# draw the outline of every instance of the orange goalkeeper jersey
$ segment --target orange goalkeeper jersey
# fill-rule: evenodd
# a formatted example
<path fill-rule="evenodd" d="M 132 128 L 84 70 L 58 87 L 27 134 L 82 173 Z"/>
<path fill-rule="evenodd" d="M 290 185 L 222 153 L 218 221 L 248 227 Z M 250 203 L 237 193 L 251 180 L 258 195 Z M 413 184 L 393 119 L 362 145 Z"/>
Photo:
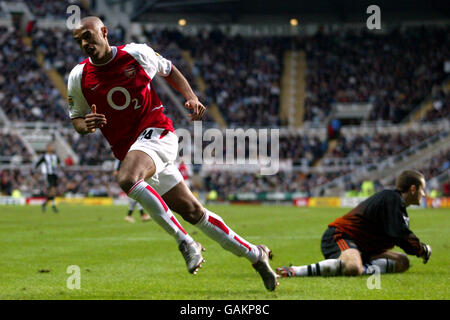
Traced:
<path fill-rule="evenodd" d="M 385 190 L 375 194 L 362 202 L 348 213 L 332 222 L 328 227 L 335 227 L 338 232 L 344 233 L 351 237 L 362 252 L 370 254 L 378 254 L 393 248 L 396 245 L 402 248 L 407 254 L 419 256 L 423 253 L 422 243 L 420 241 L 409 228 L 409 218 L 406 210 L 406 206 L 401 194 L 398 190 Z"/>

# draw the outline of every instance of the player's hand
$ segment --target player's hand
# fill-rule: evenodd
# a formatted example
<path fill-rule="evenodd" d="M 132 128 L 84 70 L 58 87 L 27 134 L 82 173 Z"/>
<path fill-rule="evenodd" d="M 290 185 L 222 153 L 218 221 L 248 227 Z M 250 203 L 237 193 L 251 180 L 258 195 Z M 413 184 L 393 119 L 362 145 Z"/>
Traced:
<path fill-rule="evenodd" d="M 423 248 L 424 252 L 421 257 L 422 257 L 423 261 L 423 262 L 425 265 L 428 261 L 432 253 L 432 250 L 430 246 L 425 244 L 423 244 Z"/>
<path fill-rule="evenodd" d="M 95 132 L 96 128 L 101 128 L 108 123 L 107 122 L 105 115 L 96 113 L 96 106 L 94 103 L 91 108 L 92 112 L 92 113 L 87 114 L 85 117 L 85 121 L 88 132 L 92 133 Z"/>
<path fill-rule="evenodd" d="M 185 106 L 188 110 L 192 110 L 192 111 L 191 115 L 190 113 L 191 121 L 201 120 L 206 109 L 206 107 L 201 103 L 200 103 L 198 99 L 190 99 L 185 102 Z"/>

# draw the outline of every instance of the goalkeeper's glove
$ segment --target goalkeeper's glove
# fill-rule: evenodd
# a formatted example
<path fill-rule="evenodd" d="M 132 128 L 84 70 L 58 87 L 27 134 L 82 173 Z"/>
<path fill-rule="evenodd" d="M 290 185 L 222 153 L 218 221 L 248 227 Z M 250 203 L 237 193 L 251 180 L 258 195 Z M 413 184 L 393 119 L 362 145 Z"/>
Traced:
<path fill-rule="evenodd" d="M 432 253 L 432 250 L 430 246 L 422 243 L 423 253 L 421 256 L 423 260 L 423 262 L 425 265 L 428 261 Z"/>

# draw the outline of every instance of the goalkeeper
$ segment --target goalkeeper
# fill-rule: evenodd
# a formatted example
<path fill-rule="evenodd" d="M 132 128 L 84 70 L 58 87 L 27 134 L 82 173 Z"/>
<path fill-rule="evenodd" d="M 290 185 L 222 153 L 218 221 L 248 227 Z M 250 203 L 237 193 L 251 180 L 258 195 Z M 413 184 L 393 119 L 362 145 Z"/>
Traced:
<path fill-rule="evenodd" d="M 399 175 L 396 181 L 395 190 L 383 190 L 368 198 L 342 217 L 338 218 L 329 225 L 322 238 L 321 247 L 325 260 L 313 264 L 301 266 L 279 267 L 276 271 L 279 276 L 284 277 L 307 276 L 354 276 L 374 273 L 377 267 L 381 273 L 394 273 L 405 272 L 409 267 L 409 257 L 405 254 L 414 255 L 421 258 L 426 264 L 431 255 L 431 247 L 421 242 L 418 238 L 409 228 L 409 219 L 406 209 L 409 205 L 419 205 L 421 200 L 425 195 L 426 182 L 422 173 L 414 170 L 406 170 Z M 406 254 L 391 251 L 395 244 L 403 249 Z"/>

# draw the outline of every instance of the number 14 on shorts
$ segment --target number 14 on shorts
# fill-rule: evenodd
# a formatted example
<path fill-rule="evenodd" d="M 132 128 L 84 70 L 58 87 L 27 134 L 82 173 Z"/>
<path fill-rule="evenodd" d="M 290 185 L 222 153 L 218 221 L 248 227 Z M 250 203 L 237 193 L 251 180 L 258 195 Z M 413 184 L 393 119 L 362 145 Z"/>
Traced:
<path fill-rule="evenodd" d="M 139 140 L 143 140 L 143 139 L 147 140 L 155 138 L 159 138 L 160 139 L 164 137 L 168 132 L 168 130 L 159 128 L 147 128 L 140 134 L 139 139 Z"/>

